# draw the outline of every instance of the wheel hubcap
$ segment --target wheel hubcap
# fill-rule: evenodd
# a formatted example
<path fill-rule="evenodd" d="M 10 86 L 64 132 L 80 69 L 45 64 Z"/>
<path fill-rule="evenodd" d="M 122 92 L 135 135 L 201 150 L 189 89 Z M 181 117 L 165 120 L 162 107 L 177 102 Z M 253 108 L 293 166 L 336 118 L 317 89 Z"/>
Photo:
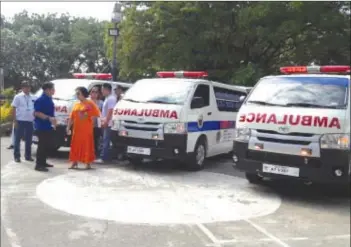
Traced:
<path fill-rule="evenodd" d="M 205 157 L 205 149 L 203 145 L 199 145 L 198 149 L 197 147 L 197 151 L 196 158 L 197 164 L 201 166 L 203 164 Z"/>

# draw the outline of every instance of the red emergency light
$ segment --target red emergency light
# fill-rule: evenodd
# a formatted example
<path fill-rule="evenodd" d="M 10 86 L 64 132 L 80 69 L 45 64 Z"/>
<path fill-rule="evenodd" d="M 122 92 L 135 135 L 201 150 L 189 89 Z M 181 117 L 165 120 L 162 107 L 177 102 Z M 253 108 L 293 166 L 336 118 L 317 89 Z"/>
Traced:
<path fill-rule="evenodd" d="M 108 73 L 73 73 L 73 77 L 77 79 L 89 79 L 106 80 L 110 80 L 112 79 L 112 75 Z"/>
<path fill-rule="evenodd" d="M 161 72 L 157 72 L 157 75 L 162 78 L 203 78 L 208 76 L 208 73 L 204 71 L 159 71 Z"/>
<path fill-rule="evenodd" d="M 350 73 L 350 66 L 342 65 L 328 65 L 326 66 L 296 66 L 282 67 L 280 68 L 280 72 L 284 74 L 310 74 L 329 73 L 338 73 L 345 74 Z"/>

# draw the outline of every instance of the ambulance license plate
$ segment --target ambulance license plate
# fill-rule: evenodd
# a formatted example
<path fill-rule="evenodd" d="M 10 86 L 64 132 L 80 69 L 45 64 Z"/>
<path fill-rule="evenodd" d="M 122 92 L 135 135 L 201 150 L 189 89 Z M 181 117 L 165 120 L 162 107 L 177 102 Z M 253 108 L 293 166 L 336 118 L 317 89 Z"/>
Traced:
<path fill-rule="evenodd" d="M 37 143 L 38 141 L 38 137 L 37 136 L 33 136 L 32 138 L 32 142 L 33 142 Z"/>
<path fill-rule="evenodd" d="M 127 149 L 127 153 L 132 153 L 136 154 L 149 155 L 151 154 L 151 149 L 149 148 L 136 147 L 132 146 L 128 146 Z"/>
<path fill-rule="evenodd" d="M 263 163 L 263 166 L 262 171 L 266 173 L 270 173 L 284 175 L 288 176 L 299 177 L 299 168 L 283 166 L 269 164 Z"/>

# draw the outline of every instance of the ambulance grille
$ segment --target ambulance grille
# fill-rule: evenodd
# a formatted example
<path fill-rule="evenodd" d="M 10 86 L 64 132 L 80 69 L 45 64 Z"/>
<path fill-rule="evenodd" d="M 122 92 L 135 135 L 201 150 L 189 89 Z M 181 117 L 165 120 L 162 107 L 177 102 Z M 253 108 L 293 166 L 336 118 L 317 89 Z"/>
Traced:
<path fill-rule="evenodd" d="M 147 125 L 158 125 L 161 123 L 153 122 L 148 122 L 140 123 L 136 121 L 123 121 L 128 124 L 132 124 Z"/>
<path fill-rule="evenodd" d="M 289 136 L 296 136 L 307 137 L 311 137 L 315 134 L 303 133 L 293 132 L 285 134 L 280 133 L 276 131 L 268 130 L 257 129 L 255 130 L 259 133 L 274 134 Z"/>
<path fill-rule="evenodd" d="M 312 142 L 308 141 L 292 140 L 285 140 L 273 138 L 261 137 L 257 137 L 258 140 L 268 142 L 272 142 L 286 144 L 304 145 L 308 145 Z"/>
<path fill-rule="evenodd" d="M 291 155 L 274 153 L 258 151 L 254 151 L 250 150 L 248 151 L 247 152 L 247 158 L 251 160 L 253 160 L 264 163 L 279 164 L 281 164 L 286 166 L 299 167 L 303 166 L 308 167 L 317 167 L 315 168 L 321 167 L 321 162 L 319 158 L 312 157 L 308 157 L 307 164 L 306 163 L 305 157 L 295 155 Z"/>
<path fill-rule="evenodd" d="M 125 128 L 129 130 L 134 130 L 149 131 L 157 131 L 158 129 L 158 127 L 154 128 L 156 127 L 140 127 L 132 126 L 124 125 Z"/>
<path fill-rule="evenodd" d="M 167 146 L 165 141 L 152 140 L 139 138 L 124 138 L 125 145 L 138 146 L 149 148 L 166 148 Z"/>
<path fill-rule="evenodd" d="M 128 130 L 132 130 L 149 131 L 156 131 L 160 128 L 161 124 L 162 123 L 152 122 L 145 122 L 129 121 L 122 121 L 122 125 Z"/>

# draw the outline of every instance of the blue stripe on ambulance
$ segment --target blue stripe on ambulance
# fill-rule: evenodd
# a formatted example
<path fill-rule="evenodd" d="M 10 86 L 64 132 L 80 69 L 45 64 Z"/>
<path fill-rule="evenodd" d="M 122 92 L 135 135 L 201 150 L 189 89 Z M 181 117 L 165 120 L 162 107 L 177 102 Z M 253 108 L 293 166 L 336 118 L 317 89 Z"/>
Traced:
<path fill-rule="evenodd" d="M 204 125 L 200 128 L 199 129 L 198 122 L 188 122 L 188 132 L 194 132 L 211 131 L 215 130 L 228 129 L 235 128 L 235 121 L 206 121 L 202 124 Z"/>

